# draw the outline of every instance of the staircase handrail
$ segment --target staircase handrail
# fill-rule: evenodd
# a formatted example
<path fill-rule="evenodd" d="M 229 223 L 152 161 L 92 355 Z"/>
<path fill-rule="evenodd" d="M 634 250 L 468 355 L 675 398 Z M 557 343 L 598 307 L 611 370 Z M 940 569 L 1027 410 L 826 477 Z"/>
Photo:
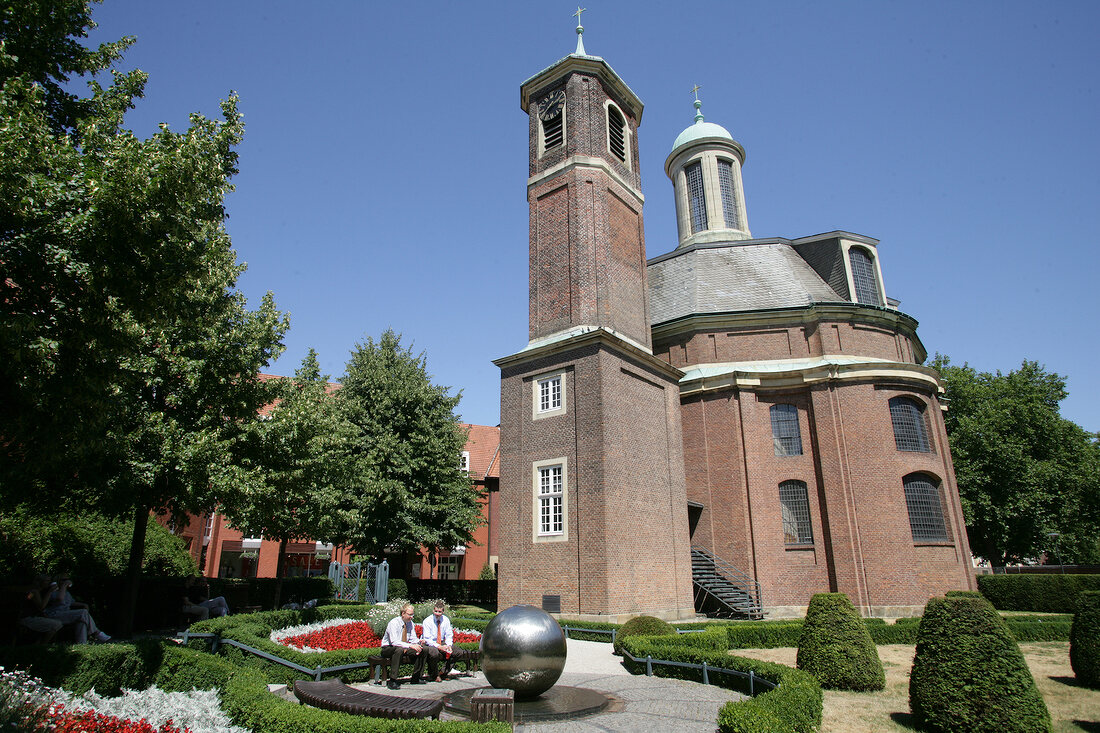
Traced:
<path fill-rule="evenodd" d="M 714 570 L 728 581 L 743 587 L 751 603 L 753 613 L 762 614 L 761 593 L 759 582 L 729 562 L 715 555 L 705 548 L 698 546 L 692 546 L 692 552 L 701 556 L 713 566 Z M 709 593 L 709 589 L 703 588 Z"/>

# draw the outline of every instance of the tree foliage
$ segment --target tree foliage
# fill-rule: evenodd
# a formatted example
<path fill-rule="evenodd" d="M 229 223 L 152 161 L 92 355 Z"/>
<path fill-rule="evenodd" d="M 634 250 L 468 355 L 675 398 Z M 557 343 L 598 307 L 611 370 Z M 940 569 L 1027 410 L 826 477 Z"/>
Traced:
<path fill-rule="evenodd" d="M 458 463 L 467 435 L 454 411 L 461 395 L 450 396 L 449 388 L 433 384 L 427 371 L 426 358 L 401 345 L 400 336 L 388 329 L 377 343 L 369 337 L 352 352 L 337 398 L 342 414 L 354 428 L 347 453 L 352 474 L 346 499 L 349 508 L 347 534 L 343 539 L 362 553 L 378 556 L 388 546 L 411 551 L 423 545 L 437 551 L 467 544 L 480 519 L 480 493 Z"/>
<path fill-rule="evenodd" d="M 943 375 L 949 407 L 945 418 L 970 544 L 974 553 L 997 565 L 1041 556 L 1045 552 L 1060 562 L 1097 562 L 1100 558 L 1097 538 L 1100 533 L 1100 446 L 1095 437 L 1059 414 L 1059 403 L 1067 396 L 1064 377 L 1048 372 L 1036 362 L 1024 361 L 1020 368 L 1007 374 L 979 372 L 967 365 L 953 366 L 948 358 L 938 355 L 932 364 Z"/>
<path fill-rule="evenodd" d="M 13 580 L 29 579 L 34 572 L 56 573 L 64 570 L 81 579 L 120 576 L 126 571 L 133 528 L 128 522 L 89 512 L 73 513 L 35 514 L 23 506 L 0 518 L 0 576 Z M 142 567 L 144 575 L 188 576 L 197 573 L 195 561 L 186 550 L 183 540 L 149 517 L 149 525 L 145 540 Z"/>
<path fill-rule="evenodd" d="M 151 138 L 142 140 L 122 127 L 124 114 L 143 93 L 144 73 L 115 74 L 109 87 L 90 82 L 91 97 L 78 100 L 62 86 L 70 75 L 103 70 L 116 60 L 129 39 L 84 52 L 78 41 L 92 27 L 89 2 L 65 1 L 5 3 L 1 7 L 3 88 L 0 92 L 0 256 L 5 271 L 0 286 L 0 492 L 3 498 L 87 506 L 92 497 L 101 511 L 134 519 L 130 574 L 137 578 L 149 510 L 195 511 L 208 508 L 243 475 L 234 449 L 244 427 L 269 398 L 256 373 L 278 353 L 287 323 L 269 294 L 257 310 L 250 310 L 235 284 L 241 272 L 224 226 L 224 196 L 231 191 L 243 126 L 233 94 L 221 103 L 221 121 L 192 114 L 187 131 L 175 133 L 165 125 Z"/>
<path fill-rule="evenodd" d="M 347 519 L 341 492 L 347 481 L 347 462 L 343 456 L 351 429 L 336 410 L 327 377 L 321 375 L 316 352 L 311 349 L 293 378 L 272 381 L 275 402 L 264 419 L 251 423 L 248 428 L 242 458 L 243 465 L 250 469 L 250 480 L 239 480 L 223 504 L 223 510 L 231 525 L 253 536 L 280 541 L 280 552 L 276 577 L 282 580 L 287 546 L 290 541 L 339 539 L 337 529 Z M 276 606 L 280 596 L 281 582 L 276 589 Z"/>

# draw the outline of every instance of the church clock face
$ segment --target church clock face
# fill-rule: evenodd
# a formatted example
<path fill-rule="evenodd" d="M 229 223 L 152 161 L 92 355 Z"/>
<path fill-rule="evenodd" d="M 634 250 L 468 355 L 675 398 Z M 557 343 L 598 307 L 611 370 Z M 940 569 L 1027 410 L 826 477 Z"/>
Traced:
<path fill-rule="evenodd" d="M 540 119 L 544 121 L 548 121 L 560 115 L 564 105 L 566 96 L 564 90 L 558 90 L 549 94 L 538 103 L 538 111 Z"/>

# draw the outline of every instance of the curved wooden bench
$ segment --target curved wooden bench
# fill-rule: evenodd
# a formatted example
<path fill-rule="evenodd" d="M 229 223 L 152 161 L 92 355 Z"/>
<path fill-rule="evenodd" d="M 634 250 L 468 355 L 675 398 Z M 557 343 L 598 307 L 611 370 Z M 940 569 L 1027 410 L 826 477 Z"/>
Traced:
<path fill-rule="evenodd" d="M 386 695 L 360 690 L 350 687 L 337 679 L 318 681 L 294 681 L 294 693 L 299 702 L 323 709 L 338 711 L 352 714 L 395 719 L 430 718 L 438 719 L 443 707 L 443 701 L 417 698 Z"/>

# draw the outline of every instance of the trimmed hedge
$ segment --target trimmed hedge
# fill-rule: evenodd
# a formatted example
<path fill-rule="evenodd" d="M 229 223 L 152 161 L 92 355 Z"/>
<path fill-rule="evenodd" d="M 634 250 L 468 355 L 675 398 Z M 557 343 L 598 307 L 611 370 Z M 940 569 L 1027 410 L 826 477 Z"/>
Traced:
<path fill-rule="evenodd" d="M 812 733 L 820 724 L 822 709 L 822 689 L 810 674 L 786 666 L 730 655 L 727 649 L 724 629 L 720 626 L 702 633 L 675 636 L 633 636 L 624 640 L 623 649 L 636 657 L 661 659 L 699 664 L 706 662 L 710 667 L 752 672 L 758 678 L 778 684 L 778 688 L 761 693 L 748 700 L 726 703 L 718 712 L 718 730 L 722 733 Z M 712 670 L 709 675 L 710 683 L 748 694 L 748 680 L 744 677 L 721 674 Z M 655 665 L 652 671 L 658 676 L 701 681 L 701 670 Z M 645 661 L 624 663 L 632 673 L 645 673 Z"/>
<path fill-rule="evenodd" d="M 271 694 L 266 687 L 269 680 L 255 670 L 243 669 L 224 658 L 170 644 L 150 642 L 141 644 L 80 645 L 69 647 L 45 646 L 0 649 L 1 663 L 25 668 L 48 684 L 76 692 L 86 691 L 91 680 L 87 673 L 90 668 L 113 666 L 98 676 L 97 683 L 109 674 L 119 688 L 142 689 L 154 684 L 168 691 L 186 691 L 192 689 L 219 689 L 223 709 L 235 724 L 256 733 L 505 733 L 512 729 L 505 723 L 476 723 L 461 721 L 393 720 L 353 715 L 305 706 Z M 63 664 L 53 661 L 56 656 L 67 657 Z M 106 691 L 96 683 L 97 692 Z"/>
<path fill-rule="evenodd" d="M 1100 592 L 1083 592 L 1078 601 L 1078 611 L 1073 621 L 1070 639 L 1070 662 L 1076 678 L 1082 685 L 1092 688 L 1100 688 Z"/>
<path fill-rule="evenodd" d="M 909 685 L 910 708 L 918 724 L 927 730 L 945 733 L 1038 733 L 1051 731 L 1050 716 L 1022 654 L 1004 622 L 987 601 L 970 597 L 932 598 L 927 605 L 919 627 L 917 647 Z"/>
<path fill-rule="evenodd" d="M 407 583 L 410 597 L 417 600 L 442 599 L 451 605 L 460 604 L 469 604 L 483 606 L 487 604 L 495 607 L 497 595 L 497 580 L 451 580 L 429 579 L 409 579 Z"/>
<path fill-rule="evenodd" d="M 1003 610 L 1075 614 L 1078 596 L 1084 591 L 1100 591 L 1100 575 L 1022 574 L 1007 575 L 981 575 L 977 577 L 979 592 L 997 608 Z"/>
<path fill-rule="evenodd" d="M 642 615 L 629 620 L 620 628 L 614 641 L 613 650 L 615 654 L 620 654 L 623 640 L 632 636 L 673 636 L 677 635 L 675 627 L 665 621 L 652 616 Z"/>
<path fill-rule="evenodd" d="M 885 674 L 874 643 L 868 629 L 847 595 L 840 593 L 819 593 L 811 597 L 797 651 L 797 668 L 806 671 L 815 677 L 823 688 L 836 690 L 869 691 L 882 690 L 885 686 Z"/>

